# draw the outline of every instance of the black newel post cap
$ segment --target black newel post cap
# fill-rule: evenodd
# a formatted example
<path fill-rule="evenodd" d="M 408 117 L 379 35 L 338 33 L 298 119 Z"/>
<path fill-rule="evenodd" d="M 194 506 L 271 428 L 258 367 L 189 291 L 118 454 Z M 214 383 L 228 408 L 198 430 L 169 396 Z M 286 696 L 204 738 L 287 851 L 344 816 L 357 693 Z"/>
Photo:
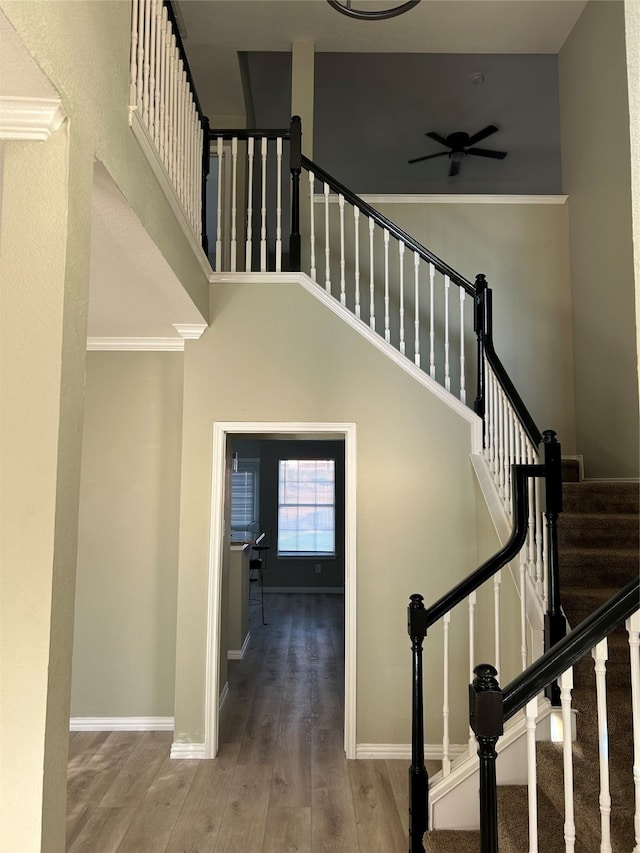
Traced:
<path fill-rule="evenodd" d="M 421 640 L 426 636 L 427 628 L 427 614 L 423 603 L 424 599 L 422 595 L 418 594 L 414 594 L 410 596 L 410 603 L 408 607 L 408 633 L 412 640 Z"/>
<path fill-rule="evenodd" d="M 474 681 L 469 687 L 470 725 L 477 738 L 497 738 L 503 734 L 503 710 L 502 706 L 503 694 L 496 677 L 498 672 L 491 664 L 479 664 L 474 669 Z"/>

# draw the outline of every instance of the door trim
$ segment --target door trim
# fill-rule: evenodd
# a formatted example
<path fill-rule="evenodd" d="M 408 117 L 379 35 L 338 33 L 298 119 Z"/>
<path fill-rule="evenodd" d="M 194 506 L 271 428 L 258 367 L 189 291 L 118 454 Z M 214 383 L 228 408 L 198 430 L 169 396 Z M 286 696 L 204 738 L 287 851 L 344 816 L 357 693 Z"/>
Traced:
<path fill-rule="evenodd" d="M 220 685 L 219 681 L 223 543 L 225 471 L 227 436 L 231 434 L 242 434 L 296 436 L 331 435 L 345 442 L 345 695 L 344 748 L 347 759 L 356 759 L 356 626 L 357 606 L 356 535 L 356 423 L 256 422 L 213 422 L 211 514 L 209 548 L 205 690 L 205 758 L 215 758 L 218 752 L 219 704 Z"/>

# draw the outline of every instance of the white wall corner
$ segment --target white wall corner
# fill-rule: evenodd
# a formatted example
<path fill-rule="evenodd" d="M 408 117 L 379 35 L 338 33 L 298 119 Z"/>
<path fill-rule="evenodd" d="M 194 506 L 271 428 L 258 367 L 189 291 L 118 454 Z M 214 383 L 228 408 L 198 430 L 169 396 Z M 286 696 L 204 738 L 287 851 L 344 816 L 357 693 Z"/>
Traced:
<path fill-rule="evenodd" d="M 196 340 L 200 338 L 207 328 L 207 324 L 203 323 L 196 324 L 172 324 L 173 326 L 181 337 L 186 340 Z"/>
<path fill-rule="evenodd" d="M 44 98 L 9 96 L 0 96 L 0 139 L 31 141 L 46 141 L 62 124 L 67 117 L 59 98 Z"/>

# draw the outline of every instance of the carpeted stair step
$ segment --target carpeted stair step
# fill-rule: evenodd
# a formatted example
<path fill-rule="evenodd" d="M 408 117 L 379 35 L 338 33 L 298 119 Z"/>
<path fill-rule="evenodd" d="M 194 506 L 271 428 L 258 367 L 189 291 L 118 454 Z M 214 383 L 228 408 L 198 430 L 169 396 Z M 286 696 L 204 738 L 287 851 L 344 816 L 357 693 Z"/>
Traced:
<path fill-rule="evenodd" d="M 528 810 L 528 792 L 526 786 L 503 785 L 498 787 L 498 828 L 500 853 L 523 853 L 529 849 Z M 565 853 L 565 845 L 563 833 L 563 818 L 554 805 L 546 796 L 543 790 L 539 788 L 537 797 L 538 813 L 538 849 L 547 853 Z"/>
<path fill-rule="evenodd" d="M 475 831 L 435 830 L 425 834 L 424 839 L 424 846 L 426 853 L 479 853 L 480 849 L 480 833 Z"/>
<path fill-rule="evenodd" d="M 583 585 L 614 587 L 619 590 L 638 574 L 638 553 L 635 549 L 578 548 L 573 547 L 560 549 L 560 566 L 561 588 Z"/>
<path fill-rule="evenodd" d="M 600 482 L 589 482 L 563 483 L 563 509 L 565 513 L 585 512 L 590 513 L 633 513 L 637 515 L 640 511 L 640 486 L 636 483 Z"/>
<path fill-rule="evenodd" d="M 593 547 L 602 548 L 633 549 L 637 552 L 640 545 L 640 532 L 638 524 L 638 515 L 630 513 L 573 513 L 563 512 L 558 523 L 558 536 L 559 546 L 563 548 L 578 547 L 586 548 Z"/>
<path fill-rule="evenodd" d="M 597 711 L 594 691 L 575 689 L 573 706 L 577 709 L 577 738 L 573 747 L 574 806 L 578 843 L 575 851 L 599 851 L 601 831 L 599 799 L 599 768 L 597 722 Z M 610 787 L 612 803 L 611 822 L 612 850 L 621 852 L 633 849 L 634 818 L 633 763 L 633 748 L 630 722 L 631 708 L 628 690 L 609 690 L 608 695 L 609 763 Z M 564 786 L 562 748 L 560 744 L 539 743 L 537 747 L 538 781 L 545 795 L 560 813 L 564 815 Z"/>

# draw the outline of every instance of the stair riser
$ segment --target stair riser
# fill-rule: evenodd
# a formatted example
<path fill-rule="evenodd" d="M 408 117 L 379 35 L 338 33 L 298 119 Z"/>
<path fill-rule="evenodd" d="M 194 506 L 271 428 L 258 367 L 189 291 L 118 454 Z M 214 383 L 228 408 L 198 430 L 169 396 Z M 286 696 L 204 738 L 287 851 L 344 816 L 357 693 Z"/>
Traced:
<path fill-rule="evenodd" d="M 559 521 L 558 532 L 559 545 L 563 548 L 580 547 L 614 548 L 619 549 L 625 548 L 632 549 L 637 553 L 640 543 L 640 531 L 638 527 L 638 518 L 634 516 L 616 516 L 606 517 L 590 516 L 584 517 L 568 515 L 563 515 Z"/>
<path fill-rule="evenodd" d="M 586 582 L 595 587 L 613 588 L 618 589 L 622 587 L 636 576 L 637 567 L 626 565 L 604 565 L 594 560 L 591 565 L 581 562 L 575 565 L 568 565 L 564 559 L 561 563 L 561 591 L 573 587 L 577 587 Z"/>
<path fill-rule="evenodd" d="M 563 488 L 563 509 L 565 513 L 628 513 L 637 515 L 640 511 L 640 492 L 637 484 L 587 483 L 564 483 Z"/>

